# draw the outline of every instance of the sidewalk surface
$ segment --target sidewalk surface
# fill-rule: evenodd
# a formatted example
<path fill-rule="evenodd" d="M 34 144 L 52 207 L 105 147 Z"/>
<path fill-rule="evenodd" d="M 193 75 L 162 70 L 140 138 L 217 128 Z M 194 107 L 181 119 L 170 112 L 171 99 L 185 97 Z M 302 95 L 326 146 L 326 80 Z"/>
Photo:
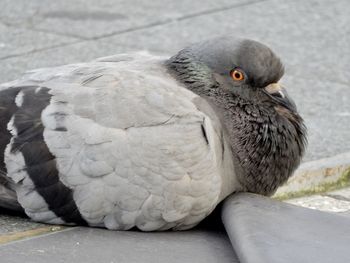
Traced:
<path fill-rule="evenodd" d="M 142 0 L 127 1 L 117 0 L 63 0 L 59 1 L 43 0 L 0 0 L 0 83 L 12 80 L 19 77 L 27 70 L 70 63 L 89 61 L 94 58 L 124 52 L 139 50 L 147 50 L 156 53 L 172 55 L 187 44 L 217 36 L 231 34 L 258 40 L 270 46 L 282 59 L 286 67 L 286 73 L 282 81 L 291 96 L 295 101 L 306 122 L 309 132 L 309 146 L 304 161 L 312 161 L 350 151 L 350 47 L 350 0 L 312 0 L 308 1 L 296 0 L 287 1 L 269 0 L 210 0 L 181 1 L 159 0 L 150 1 Z M 150 235 L 121 233 L 116 240 L 115 233 L 97 229 L 77 228 L 58 228 L 32 223 L 25 219 L 0 215 L 0 255 L 15 253 L 17 248 L 28 246 L 26 252 L 18 252 L 23 261 L 30 262 L 31 258 L 46 261 L 46 249 L 52 251 L 50 255 L 64 261 L 60 256 L 71 246 L 79 246 L 80 242 L 85 242 L 86 263 L 99 261 L 88 251 L 97 246 L 101 254 L 106 255 L 101 262 L 113 262 L 112 258 L 115 253 L 121 253 L 123 257 L 134 256 L 143 249 L 142 242 L 151 242 L 154 246 L 154 250 L 144 254 L 145 260 L 140 259 L 129 262 L 147 262 L 147 255 L 161 253 L 166 256 L 169 242 L 180 245 L 174 250 L 184 255 L 182 262 L 186 262 L 200 251 L 205 251 L 196 262 L 234 262 L 234 252 L 229 249 L 231 245 L 225 233 L 205 230 L 196 230 L 183 234 L 174 233 Z M 350 188 L 287 201 L 294 204 L 337 213 L 350 214 Z M 123 251 L 123 239 L 133 240 L 132 235 L 139 241 L 135 254 Z M 47 241 L 53 246 L 40 249 Z M 68 252 L 73 259 L 76 250 Z M 5 262 L 17 262 L 13 257 Z M 189 249 L 188 244 L 194 245 L 193 250 Z M 176 263 L 175 251 L 172 258 Z"/>

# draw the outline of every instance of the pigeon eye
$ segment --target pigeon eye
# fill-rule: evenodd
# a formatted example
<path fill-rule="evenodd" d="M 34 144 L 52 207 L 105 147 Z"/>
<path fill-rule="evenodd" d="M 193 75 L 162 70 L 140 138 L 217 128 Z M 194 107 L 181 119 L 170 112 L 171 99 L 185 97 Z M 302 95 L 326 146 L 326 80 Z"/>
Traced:
<path fill-rule="evenodd" d="M 231 70 L 230 74 L 233 80 L 238 81 L 242 81 L 244 80 L 244 76 L 243 72 L 237 69 L 232 69 L 234 70 Z"/>

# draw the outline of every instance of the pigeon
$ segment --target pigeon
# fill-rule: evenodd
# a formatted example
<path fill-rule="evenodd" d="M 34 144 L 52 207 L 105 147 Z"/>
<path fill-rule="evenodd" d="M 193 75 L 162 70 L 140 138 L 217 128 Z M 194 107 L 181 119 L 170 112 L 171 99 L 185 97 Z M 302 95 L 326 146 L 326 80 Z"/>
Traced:
<path fill-rule="evenodd" d="M 113 230 L 126 230 L 137 228 L 142 231 L 185 230 L 195 226 L 210 214 L 221 201 L 235 192 L 250 192 L 269 196 L 290 177 L 301 161 L 307 143 L 305 123 L 298 112 L 295 104 L 279 81 L 285 72 L 281 61 L 270 48 L 257 41 L 226 36 L 211 39 L 188 46 L 170 58 L 141 52 L 104 57 L 90 62 L 29 71 L 20 79 L 0 85 L 0 207 L 23 212 L 34 221 L 52 224 L 78 225 L 107 228 Z"/>

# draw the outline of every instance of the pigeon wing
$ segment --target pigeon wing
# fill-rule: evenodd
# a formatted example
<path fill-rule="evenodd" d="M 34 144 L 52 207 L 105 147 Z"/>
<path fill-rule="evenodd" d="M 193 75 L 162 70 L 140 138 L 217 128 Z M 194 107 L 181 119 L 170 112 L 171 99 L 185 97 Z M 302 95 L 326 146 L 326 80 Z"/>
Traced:
<path fill-rule="evenodd" d="M 23 79 L 0 86 L 0 96 L 11 92 L 6 101 L 13 108 L 7 114 L 6 141 L 2 141 L 5 166 L 9 178 L 17 184 L 16 188 L 18 199 L 28 215 L 35 220 L 53 223 L 85 224 L 113 229 L 128 229 L 135 226 L 143 230 L 167 229 L 172 227 L 180 229 L 190 228 L 206 216 L 222 198 L 222 189 L 224 182 L 223 134 L 218 120 L 213 119 L 198 106 L 199 97 L 181 86 L 168 74 L 162 64 L 162 58 L 155 58 L 149 55 L 137 55 L 112 57 L 89 63 L 70 65 L 31 72 Z"/>

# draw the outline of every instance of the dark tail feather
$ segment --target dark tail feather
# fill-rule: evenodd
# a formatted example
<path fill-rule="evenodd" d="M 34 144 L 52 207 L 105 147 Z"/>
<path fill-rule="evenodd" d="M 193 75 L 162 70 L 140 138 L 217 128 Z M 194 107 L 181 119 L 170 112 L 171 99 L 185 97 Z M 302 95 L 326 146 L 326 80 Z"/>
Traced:
<path fill-rule="evenodd" d="M 19 203 L 17 199 L 17 195 L 14 189 L 14 183 L 10 181 L 11 180 L 5 176 L 7 175 L 3 175 L 1 170 L 0 172 L 0 207 L 3 208 L 14 211 L 19 212 L 23 212 L 23 209 Z"/>

